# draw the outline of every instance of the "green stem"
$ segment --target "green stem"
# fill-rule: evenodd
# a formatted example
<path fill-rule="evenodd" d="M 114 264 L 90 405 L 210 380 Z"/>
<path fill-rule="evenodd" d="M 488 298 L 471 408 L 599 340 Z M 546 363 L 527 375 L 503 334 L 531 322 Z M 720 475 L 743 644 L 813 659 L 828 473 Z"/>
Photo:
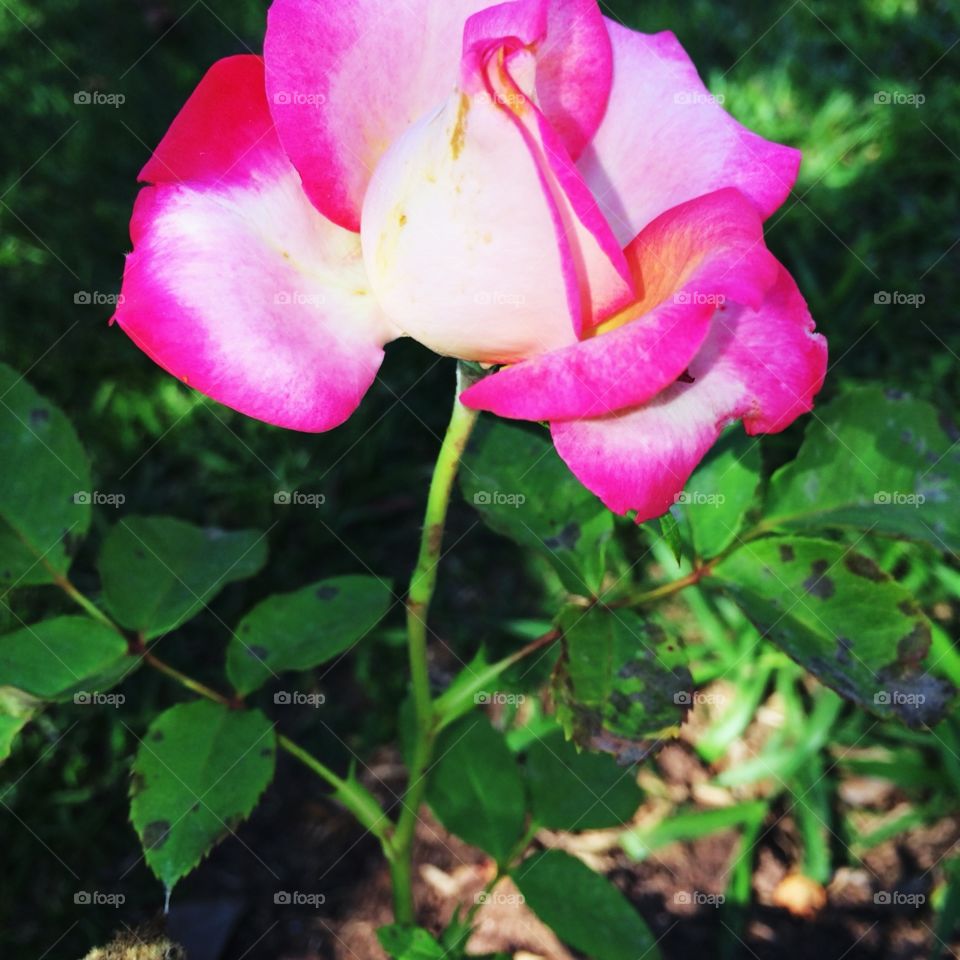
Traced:
<path fill-rule="evenodd" d="M 311 754 L 284 735 L 278 735 L 278 745 L 300 761 L 334 788 L 334 795 L 380 842 L 386 856 L 392 857 L 390 838 L 392 827 L 391 821 L 375 799 L 351 778 L 345 780 L 337 775 Z M 238 698 L 231 698 L 196 680 L 157 657 L 145 647 L 143 635 L 138 635 L 130 655 L 140 657 L 144 663 L 200 696 L 224 706 L 233 707 L 243 704 Z M 53 581 L 94 619 L 126 638 L 124 631 L 66 578 L 58 575 Z"/>
<path fill-rule="evenodd" d="M 64 575 L 54 575 L 54 584 L 62 590 L 90 616 L 105 626 L 123 635 L 122 629 L 116 624 L 87 597 L 70 582 Z"/>
<path fill-rule="evenodd" d="M 307 767 L 334 787 L 335 796 L 344 806 L 352 812 L 359 822 L 379 840 L 388 858 L 392 856 L 390 842 L 391 822 L 375 799 L 363 788 L 351 778 L 345 780 L 334 773 L 311 754 L 284 735 L 280 735 L 277 740 L 281 748 L 299 760 Z"/>
<path fill-rule="evenodd" d="M 148 652 L 140 654 L 143 662 L 179 683 L 184 687 L 201 696 L 212 701 L 225 706 L 232 706 L 230 698 L 218 692 L 185 674 Z"/>
<path fill-rule="evenodd" d="M 434 711 L 429 685 L 427 650 L 427 617 L 436 582 L 445 522 L 455 477 L 465 447 L 478 414 L 462 405 L 458 398 L 463 386 L 464 369 L 458 366 L 457 396 L 431 479 L 417 563 L 411 578 L 407 601 L 407 627 L 409 660 L 416 726 L 407 786 L 393 839 L 391 865 L 396 923 L 412 924 L 415 917 L 412 883 L 412 848 L 416 824 L 426 785 L 426 772 L 431 760 L 436 732 Z"/>
<path fill-rule="evenodd" d="M 606 605 L 610 607 L 629 607 L 646 604 L 674 594 L 690 586 L 697 584 L 704 576 L 708 575 L 711 569 L 711 563 L 697 568 L 685 576 L 647 591 L 639 592 L 614 601 Z"/>
<path fill-rule="evenodd" d="M 552 629 L 513 653 L 482 670 L 471 678 L 468 684 L 456 685 L 440 696 L 434 703 L 437 733 L 468 711 L 474 705 L 476 693 L 487 689 L 490 683 L 515 664 L 535 652 L 557 641 L 561 635 L 559 629 Z"/>

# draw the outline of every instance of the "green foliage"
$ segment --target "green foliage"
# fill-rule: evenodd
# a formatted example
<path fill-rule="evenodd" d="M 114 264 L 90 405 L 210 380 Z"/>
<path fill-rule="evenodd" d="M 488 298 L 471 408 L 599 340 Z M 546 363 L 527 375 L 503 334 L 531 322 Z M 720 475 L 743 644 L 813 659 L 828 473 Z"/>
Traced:
<path fill-rule="evenodd" d="M 926 541 L 941 550 L 960 551 L 960 449 L 943 428 L 936 410 L 930 404 L 871 386 L 848 392 L 818 413 L 807 425 L 805 439 L 796 458 L 773 477 L 764 522 L 767 527 L 810 529 L 847 528 Z"/>
<path fill-rule="evenodd" d="M 449 952 L 425 929 L 418 927 L 409 927 L 396 924 L 392 924 L 377 929 L 377 937 L 384 951 L 394 960 L 442 960 L 451 956 Z"/>
<path fill-rule="evenodd" d="M 870 559 L 835 542 L 795 537 L 760 539 L 733 554 L 716 567 L 709 581 L 722 585 L 735 597 L 756 627 L 829 686 L 846 697 L 879 714 L 898 717 L 910 725 L 932 724 L 943 714 L 953 693 L 952 685 L 921 670 L 930 645 L 930 624 L 909 592 L 894 581 Z"/>
<path fill-rule="evenodd" d="M 586 953 L 594 960 L 635 960 L 640 957 L 656 960 L 660 957 L 653 934 L 619 891 L 604 878 L 595 873 L 578 859 L 562 851 L 552 850 L 535 854 L 523 862 L 513 871 L 512 876 L 530 908 L 570 946 Z"/>
<path fill-rule="evenodd" d="M 266 561 L 266 546 L 262 533 L 254 530 L 229 532 L 216 528 L 202 528 L 170 517 L 130 517 L 120 521 L 106 538 L 100 557 L 99 565 L 107 608 L 121 625 L 151 638 L 169 632 L 195 615 L 228 583 L 253 576 Z"/>
<path fill-rule="evenodd" d="M 483 714 L 471 713 L 441 733 L 435 750 L 436 762 L 430 774 L 427 790 L 427 799 L 434 813 L 445 827 L 468 842 L 485 850 L 499 862 L 505 862 L 520 838 L 524 826 L 525 802 L 523 782 L 518 766 L 503 737 Z"/>
<path fill-rule="evenodd" d="M 461 485 L 465 497 L 481 514 L 492 529 L 509 537 L 519 545 L 532 549 L 549 560 L 567 589 L 577 593 L 593 594 L 598 588 L 603 577 L 605 546 L 613 534 L 613 518 L 599 501 L 576 480 L 556 453 L 547 436 L 495 420 L 483 423 L 470 443 L 460 471 Z"/>
<path fill-rule="evenodd" d="M 91 477 L 88 459 L 71 424 L 61 410 L 39 395 L 20 374 L 4 364 L 0 364 L 0 461 L 4 465 L 0 475 L 0 582 L 9 586 L 47 583 L 68 570 L 75 544 L 83 538 L 90 525 Z"/>
<path fill-rule="evenodd" d="M 691 679 L 681 644 L 662 624 L 629 610 L 569 607 L 560 617 L 563 653 L 552 681 L 558 717 L 568 735 L 581 745 L 613 754 L 621 762 L 639 762 L 663 739 L 674 735 L 690 704 Z"/>
<path fill-rule="evenodd" d="M 743 528 L 747 512 L 753 503 L 760 480 L 761 463 L 760 446 L 757 438 L 748 436 L 741 428 L 735 427 L 726 433 L 703 462 L 694 472 L 680 497 L 682 505 L 678 510 L 689 526 L 695 552 L 699 557 L 708 558 L 716 556 L 729 547 Z"/>
<path fill-rule="evenodd" d="M 260 711 L 234 711 L 205 700 L 173 707 L 160 715 L 150 726 L 138 748 L 131 781 L 131 819 L 142 844 L 146 862 L 168 890 L 197 865 L 215 844 L 234 832 L 236 825 L 249 814 L 273 777 L 276 741 L 272 725 Z"/>
<path fill-rule="evenodd" d="M 627 821 L 633 816 L 641 802 L 643 795 L 636 782 L 635 769 L 619 767 L 611 757 L 581 751 L 558 732 L 535 740 L 526 751 L 524 775 L 530 797 L 531 815 L 536 823 L 549 829 L 573 831 L 614 827 Z"/>
<path fill-rule="evenodd" d="M 36 698 L 50 700 L 69 698 L 76 694 L 87 697 L 112 684 L 127 658 L 127 644 L 117 632 L 85 617 L 61 615 L 0 637 L 0 687 L 13 687 Z"/>
<path fill-rule="evenodd" d="M 374 577 L 346 576 L 320 581 L 294 592 L 272 596 L 263 601 L 243 618 L 228 646 L 226 673 L 240 695 L 250 693 L 280 671 L 304 670 L 328 661 L 347 650 L 366 636 L 386 614 L 393 597 L 389 585 Z"/>

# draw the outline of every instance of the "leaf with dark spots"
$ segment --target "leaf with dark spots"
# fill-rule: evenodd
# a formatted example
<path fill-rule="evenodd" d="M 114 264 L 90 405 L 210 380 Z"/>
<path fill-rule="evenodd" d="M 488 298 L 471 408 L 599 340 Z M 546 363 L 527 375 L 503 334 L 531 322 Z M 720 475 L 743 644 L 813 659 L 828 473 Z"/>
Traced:
<path fill-rule="evenodd" d="M 596 595 L 606 573 L 605 554 L 615 526 L 612 515 L 597 498 L 578 482 L 557 454 L 545 431 L 525 428 L 499 420 L 483 421 L 477 426 L 458 475 L 464 497 L 481 515 L 490 528 L 545 558 L 567 591 L 582 595 Z"/>
<path fill-rule="evenodd" d="M 703 583 L 729 592 L 763 636 L 771 640 L 833 690 L 881 716 L 894 717 L 912 725 L 934 724 L 942 715 L 953 692 L 948 682 L 924 672 L 923 663 L 930 645 L 930 624 L 908 591 L 869 560 L 837 542 L 795 537 L 772 537 L 754 541 L 717 564 Z M 898 703 L 892 692 L 899 683 L 898 689 L 926 690 L 922 704 L 914 697 Z M 796 560 L 783 563 L 782 548 L 789 544 Z M 824 590 L 829 571 L 830 588 Z"/>
<path fill-rule="evenodd" d="M 960 460 L 951 437 L 934 408 L 926 402 L 908 397 L 892 400 L 876 385 L 849 391 L 818 411 L 818 416 L 808 421 L 804 440 L 795 460 L 773 474 L 763 521 L 768 528 L 801 530 L 844 529 L 868 531 L 873 534 L 928 542 L 938 550 L 960 550 L 960 512 L 955 508 L 960 496 Z"/>
<path fill-rule="evenodd" d="M 853 574 L 867 578 L 879 582 L 885 579 L 886 575 L 876 563 L 872 559 L 861 554 L 849 553 L 844 557 L 844 562 L 846 566 Z"/>
<path fill-rule="evenodd" d="M 848 638 L 840 635 L 837 639 L 837 647 L 836 658 L 838 663 L 846 665 L 851 664 L 852 650 L 852 641 Z"/>
<path fill-rule="evenodd" d="M 791 544 L 785 543 L 779 546 L 780 559 L 785 563 L 792 562 L 795 558 L 795 554 Z"/>
<path fill-rule="evenodd" d="M 906 725 L 914 728 L 931 726 L 937 722 L 946 711 L 956 691 L 948 681 L 917 670 L 904 669 L 898 666 L 881 673 L 881 687 L 876 696 L 877 700 L 896 714 Z"/>
<path fill-rule="evenodd" d="M 912 613 L 907 615 L 916 621 L 913 629 L 899 640 L 897 647 L 898 659 L 905 663 L 917 665 L 924 659 L 929 651 L 931 640 L 931 631 L 929 625 L 922 616 Z"/>
<path fill-rule="evenodd" d="M 140 838 L 147 864 L 169 890 L 197 865 L 217 841 L 249 814 L 273 776 L 276 735 L 270 722 L 258 711 L 237 711 L 203 700 L 172 707 L 155 719 L 137 752 L 131 784 L 131 819 Z"/>
<path fill-rule="evenodd" d="M 568 523 L 560 533 L 555 536 L 547 538 L 544 542 L 545 546 L 551 550 L 557 550 L 562 549 L 573 550 L 576 546 L 581 534 L 580 526 L 576 523 Z"/>
<path fill-rule="evenodd" d="M 90 493 L 92 485 L 89 461 L 70 422 L 62 411 L 46 402 L 17 371 L 0 362 L 0 465 L 0 562 L 18 586 L 47 584 L 68 571 L 76 546 L 86 533 L 91 521 Z M 63 536 L 68 530 L 72 534 L 67 541 Z"/>
<path fill-rule="evenodd" d="M 830 566 L 827 560 L 818 559 L 811 565 L 811 574 L 803 583 L 804 590 L 809 594 L 824 600 L 829 599 L 835 592 L 835 586 L 833 580 L 826 574 Z"/>
<path fill-rule="evenodd" d="M 681 646 L 658 621 L 645 620 L 631 611 L 612 611 L 596 607 L 585 613 L 582 608 L 571 608 L 560 617 L 562 653 L 553 675 L 553 694 L 557 716 L 567 735 L 583 747 L 613 754 L 622 763 L 635 762 L 657 749 L 661 743 L 675 736 L 690 704 L 692 683 Z"/>
<path fill-rule="evenodd" d="M 163 846 L 170 836 L 171 825 L 169 821 L 165 820 L 158 820 L 147 823 L 143 828 L 141 834 L 141 838 L 144 848 L 151 851 L 156 850 Z"/>
<path fill-rule="evenodd" d="M 225 531 L 198 527 L 175 518 L 131 516 L 123 519 L 109 532 L 100 554 L 99 564 L 106 605 L 116 621 L 126 628 L 143 633 L 149 639 L 170 631 L 193 617 L 229 583 L 251 576 L 261 568 L 266 559 L 266 542 L 261 532 L 254 530 Z"/>
<path fill-rule="evenodd" d="M 342 654 L 369 634 L 385 615 L 393 599 L 392 590 L 387 582 L 368 576 L 342 576 L 309 585 L 291 593 L 273 595 L 260 603 L 244 617 L 229 645 L 227 655 L 227 672 L 234 689 L 244 697 L 283 671 L 309 669 Z"/>

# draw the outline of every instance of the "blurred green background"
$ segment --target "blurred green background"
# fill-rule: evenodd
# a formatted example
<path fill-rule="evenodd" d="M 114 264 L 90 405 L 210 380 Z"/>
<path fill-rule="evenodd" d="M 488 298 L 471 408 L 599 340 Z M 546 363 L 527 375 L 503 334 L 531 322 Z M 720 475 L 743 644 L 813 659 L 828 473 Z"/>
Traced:
<path fill-rule="evenodd" d="M 3 285 L 2 356 L 72 418 L 94 464 L 97 489 L 125 494 L 124 513 L 168 513 L 196 522 L 269 529 L 271 565 L 254 583 L 225 590 L 212 613 L 164 642 L 166 658 L 215 677 L 228 625 L 261 596 L 320 577 L 367 567 L 402 583 L 412 565 L 425 485 L 450 403 L 453 366 L 411 343 L 393 344 L 376 385 L 349 424 L 325 436 L 300 436 L 252 422 L 194 394 L 155 367 L 118 329 L 106 326 L 112 308 L 100 302 L 118 292 L 137 171 L 209 64 L 221 56 L 260 49 L 267 3 L 254 0 L 0 0 L 0 50 L 5 135 L 0 140 L 0 273 Z M 676 31 L 710 88 L 734 115 L 764 136 L 802 148 L 805 160 L 794 193 L 768 223 L 768 243 L 794 273 L 832 350 L 825 399 L 846 381 L 875 381 L 925 397 L 949 414 L 957 411 L 960 280 L 960 86 L 956 81 L 960 9 L 955 0 L 757 0 L 624 3 L 609 4 L 608 13 L 639 29 Z M 0 788 L 4 874 L 0 904 L 3 956 L 36 957 L 63 932 L 53 956 L 78 956 L 112 927 L 110 914 L 74 908 L 71 892 L 114 882 L 121 862 L 128 901 L 146 913 L 160 904 L 158 888 L 141 863 L 125 805 L 127 764 L 145 720 L 178 696 L 156 677 L 138 676 L 121 717 L 82 722 L 68 708 L 45 716 L 7 768 Z M 512 547 L 480 527 L 468 506 L 453 510 L 451 541 L 462 538 L 443 569 L 435 629 L 462 654 L 484 639 L 496 651 L 515 643 L 492 626 L 505 618 L 542 616 L 541 591 Z M 330 727 L 354 731 L 350 746 L 361 753 L 393 737 L 393 705 L 402 687 L 402 651 L 386 643 L 342 668 L 358 690 Z M 291 511 L 273 504 L 279 488 L 324 493 L 323 509 Z M 340 765 L 347 747 L 325 732 L 308 734 L 317 752 Z M 21 617 L 50 610 L 49 594 L 38 590 L 15 597 Z M 75 103 L 83 90 L 123 95 L 119 106 Z M 775 458 L 795 450 L 801 431 L 796 426 L 768 447 Z M 80 587 L 95 590 L 92 565 L 81 555 L 75 567 Z M 919 307 L 883 303 L 883 292 L 923 296 Z M 88 556 L 111 518 L 101 509 Z"/>

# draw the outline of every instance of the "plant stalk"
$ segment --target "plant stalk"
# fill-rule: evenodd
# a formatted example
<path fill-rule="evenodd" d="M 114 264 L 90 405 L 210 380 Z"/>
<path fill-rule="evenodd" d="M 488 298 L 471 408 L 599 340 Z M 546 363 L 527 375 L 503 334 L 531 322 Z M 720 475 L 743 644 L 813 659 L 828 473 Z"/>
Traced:
<path fill-rule="evenodd" d="M 429 489 L 417 563 L 411 578 L 406 606 L 409 661 L 416 725 L 407 786 L 392 841 L 391 873 L 394 893 L 395 922 L 410 925 L 415 921 L 412 876 L 412 851 L 415 829 L 426 786 L 426 773 L 431 761 L 436 733 L 434 707 L 430 692 L 427 651 L 427 618 L 435 587 L 445 523 L 454 481 L 463 453 L 478 415 L 460 403 L 459 396 L 463 388 L 464 369 L 458 366 L 456 395 L 450 420 L 435 465 Z"/>

